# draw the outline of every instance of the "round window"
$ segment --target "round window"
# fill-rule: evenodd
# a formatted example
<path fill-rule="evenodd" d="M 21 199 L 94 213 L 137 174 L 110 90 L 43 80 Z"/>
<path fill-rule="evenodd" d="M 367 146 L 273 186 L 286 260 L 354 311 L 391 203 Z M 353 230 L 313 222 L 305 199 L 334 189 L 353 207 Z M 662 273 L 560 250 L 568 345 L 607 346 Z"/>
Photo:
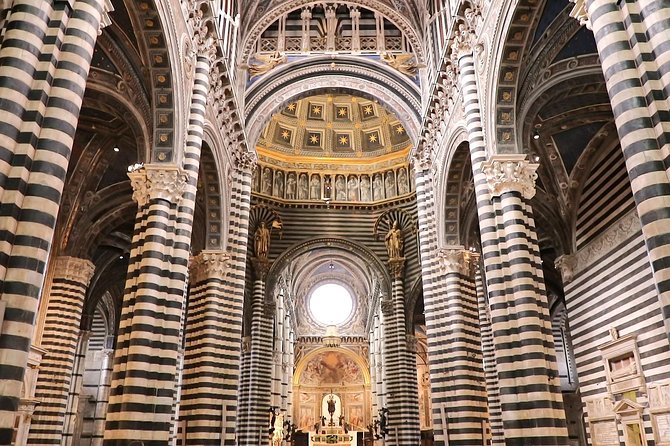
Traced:
<path fill-rule="evenodd" d="M 312 292 L 309 303 L 310 311 L 317 322 L 326 325 L 338 325 L 346 321 L 351 314 L 353 303 L 352 297 L 347 289 L 340 285 L 333 283 L 329 283 L 319 286 Z"/>

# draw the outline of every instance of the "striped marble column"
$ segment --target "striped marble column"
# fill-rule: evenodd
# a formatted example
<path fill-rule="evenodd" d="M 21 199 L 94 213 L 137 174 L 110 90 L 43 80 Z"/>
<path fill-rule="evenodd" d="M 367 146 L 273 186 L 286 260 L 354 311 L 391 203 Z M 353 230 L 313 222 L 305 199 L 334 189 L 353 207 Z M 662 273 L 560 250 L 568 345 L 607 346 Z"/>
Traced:
<path fill-rule="evenodd" d="M 569 445 L 554 348 L 545 287 L 531 206 L 527 202 L 534 193 L 534 170 L 538 167 L 523 161 L 524 155 L 511 155 L 487 161 L 474 61 L 471 48 L 464 38 L 454 46 L 458 53 L 459 79 L 465 112 L 475 188 L 488 296 L 491 313 L 491 323 L 498 374 L 503 425 L 506 445 L 546 444 Z"/>
<path fill-rule="evenodd" d="M 272 402 L 273 341 L 273 320 L 275 313 L 275 307 L 273 302 L 266 302 L 265 292 L 266 294 L 265 279 L 270 265 L 267 259 L 253 258 L 255 276 L 251 304 L 251 324 L 249 362 L 249 379 L 246 406 L 240 410 L 238 428 L 238 443 L 242 446 L 255 446 L 269 442 L 268 430 L 269 426 L 269 412 Z"/>
<path fill-rule="evenodd" d="M 105 5 L 103 0 L 83 0 L 68 2 L 41 2 L 38 8 L 33 1 L 17 0 L 12 3 L 12 10 L 0 48 L 0 90 L 2 119 L 0 123 L 0 281 L 0 303 L 6 308 L 0 334 L 0 445 L 11 444 L 22 384 L 30 346 L 40 290 L 43 280 L 61 196 L 93 51 Z M 33 91 L 44 93 L 33 99 Z"/>
<path fill-rule="evenodd" d="M 482 276 L 481 268 L 478 260 L 475 269 L 475 279 L 479 317 L 479 324 L 481 336 L 481 346 L 483 357 L 483 366 L 486 383 L 486 389 L 488 404 L 489 425 L 491 433 L 491 446 L 500 446 L 504 445 L 504 437 L 502 425 L 502 416 L 500 406 L 500 397 L 498 380 L 490 321 L 490 314 Z"/>
<path fill-rule="evenodd" d="M 478 446 L 484 444 L 486 435 L 484 429 L 487 418 L 487 405 L 484 374 L 482 366 L 482 355 L 476 291 L 473 274 L 473 264 L 475 255 L 462 247 L 449 247 L 438 250 L 438 256 L 443 275 L 444 286 L 442 292 L 433 294 L 430 299 L 424 299 L 425 305 L 426 329 L 428 340 L 428 354 L 433 412 L 437 415 L 434 429 L 435 435 L 435 443 L 439 445 L 467 445 Z"/>
<path fill-rule="evenodd" d="M 618 132 L 652 268 L 665 321 L 666 333 L 670 339 L 670 236 L 670 179 L 668 175 L 670 146 L 667 136 L 670 128 L 668 97 L 670 93 L 670 75 L 667 68 L 669 55 L 664 49 L 670 36 L 670 28 L 667 22 L 670 6 L 666 0 L 643 0 L 636 2 L 622 2 L 614 0 L 588 0 L 587 5 L 590 22 L 595 38 Z"/>
<path fill-rule="evenodd" d="M 104 438 L 104 445 L 125 445 L 134 440 L 143 441 L 145 446 L 165 446 L 170 436 L 184 300 L 185 274 L 181 283 L 164 279 L 173 277 L 174 269 L 180 270 L 186 262 L 181 258 L 173 256 L 179 204 L 190 176 L 179 167 L 166 165 L 148 165 L 129 174 L 134 190 L 133 198 L 138 202 L 138 208 L 120 319 Z"/>
<path fill-rule="evenodd" d="M 179 418 L 183 423 L 182 437 L 188 445 L 233 445 L 235 422 L 237 411 L 237 390 L 239 385 L 240 343 L 242 325 L 243 293 L 231 294 L 225 292 L 231 254 L 220 251 L 204 251 L 192 259 L 190 277 L 191 283 L 186 323 L 185 355 Z"/>
<path fill-rule="evenodd" d="M 389 259 L 390 267 L 393 279 L 390 299 L 382 301 L 382 310 L 384 318 L 384 334 L 386 374 L 384 378 L 387 391 L 388 425 L 389 432 L 386 438 L 386 444 L 395 446 L 408 445 L 414 446 L 420 443 L 420 434 L 416 363 L 415 357 L 408 350 L 404 303 L 404 258 Z"/>
<path fill-rule="evenodd" d="M 94 272 L 94 265 L 89 260 L 65 256 L 56 258 L 50 294 L 48 297 L 46 317 L 41 343 L 41 347 L 47 351 L 41 363 L 36 385 L 35 398 L 40 401 L 33 414 L 27 444 L 60 444 L 63 438 L 64 425 L 76 354 L 81 331 L 80 326 L 84 301 L 90 280 Z"/>

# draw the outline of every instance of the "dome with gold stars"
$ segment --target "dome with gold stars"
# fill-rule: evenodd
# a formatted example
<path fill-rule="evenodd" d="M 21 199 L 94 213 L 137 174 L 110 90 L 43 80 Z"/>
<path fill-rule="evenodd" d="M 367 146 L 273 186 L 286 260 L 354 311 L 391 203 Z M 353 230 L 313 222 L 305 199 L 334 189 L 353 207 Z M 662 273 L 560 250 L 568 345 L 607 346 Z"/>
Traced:
<path fill-rule="evenodd" d="M 304 98 L 290 103 L 281 111 L 276 113 L 266 127 L 257 145 L 257 150 L 260 157 L 301 164 L 323 163 L 330 159 L 338 163 L 353 164 L 398 160 L 407 156 L 411 143 L 404 127 L 395 115 L 387 110 L 376 101 L 346 94 L 325 94 Z"/>

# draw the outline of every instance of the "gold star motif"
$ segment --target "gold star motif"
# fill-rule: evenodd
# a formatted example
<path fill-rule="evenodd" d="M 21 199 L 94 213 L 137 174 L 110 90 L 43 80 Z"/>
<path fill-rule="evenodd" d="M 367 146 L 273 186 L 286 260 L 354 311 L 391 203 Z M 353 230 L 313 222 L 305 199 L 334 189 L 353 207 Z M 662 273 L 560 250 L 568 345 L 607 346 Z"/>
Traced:
<path fill-rule="evenodd" d="M 342 108 L 338 109 L 338 115 L 341 117 L 345 117 L 347 114 L 347 109 L 345 108 Z"/>
<path fill-rule="evenodd" d="M 369 137 L 369 142 L 373 143 L 377 142 L 377 138 L 378 139 L 376 134 L 371 134 Z"/>
<path fill-rule="evenodd" d="M 344 136 L 343 136 L 339 138 L 339 141 L 341 145 L 345 145 L 348 144 L 348 137 Z"/>
<path fill-rule="evenodd" d="M 315 106 L 314 106 L 312 110 L 313 113 L 319 115 L 317 114 L 321 114 L 321 107 Z"/>
<path fill-rule="evenodd" d="M 404 128 L 402 126 L 398 126 L 398 128 L 397 126 L 395 130 L 396 132 L 396 133 L 400 135 L 404 133 Z"/>
<path fill-rule="evenodd" d="M 363 108 L 364 112 L 367 115 L 369 115 L 373 113 L 373 109 L 371 105 L 369 105 Z"/>
<path fill-rule="evenodd" d="M 281 134 L 281 135 L 284 140 L 288 140 L 290 136 L 290 134 L 288 130 L 284 130 Z"/>
<path fill-rule="evenodd" d="M 288 105 L 287 109 L 292 112 L 293 111 L 296 109 L 296 104 L 294 103 L 292 103 Z"/>
<path fill-rule="evenodd" d="M 310 142 L 314 144 L 317 144 L 319 141 L 319 136 L 317 135 L 311 135 L 310 138 Z"/>

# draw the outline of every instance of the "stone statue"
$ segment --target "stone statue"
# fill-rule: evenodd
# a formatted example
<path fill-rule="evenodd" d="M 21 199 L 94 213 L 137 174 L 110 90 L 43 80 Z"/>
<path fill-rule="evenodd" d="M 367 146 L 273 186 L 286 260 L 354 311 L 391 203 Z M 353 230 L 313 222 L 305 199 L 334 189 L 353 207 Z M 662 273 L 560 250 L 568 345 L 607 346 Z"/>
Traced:
<path fill-rule="evenodd" d="M 314 173 L 311 177 L 310 184 L 310 198 L 313 199 L 317 199 L 317 200 L 321 199 L 321 188 L 320 179 L 319 175 L 315 174 Z"/>
<path fill-rule="evenodd" d="M 407 173 L 405 168 L 401 168 L 398 172 L 397 179 L 398 189 L 400 194 L 403 195 L 408 193 L 409 192 L 408 181 Z"/>
<path fill-rule="evenodd" d="M 270 243 L 270 231 L 267 227 L 265 221 L 261 221 L 259 225 L 254 234 L 254 249 L 256 257 L 262 260 L 267 260 L 269 251 Z"/>
<path fill-rule="evenodd" d="M 394 54 L 387 52 L 383 52 L 381 55 L 381 59 L 387 64 L 393 68 L 406 75 L 412 77 L 416 76 L 419 68 L 423 68 L 427 65 L 417 63 L 414 54 L 408 53 Z"/>
<path fill-rule="evenodd" d="M 389 171 L 386 173 L 385 184 L 386 198 L 391 198 L 396 196 L 395 179 L 393 171 Z"/>
<path fill-rule="evenodd" d="M 347 188 L 348 186 L 348 197 L 349 201 L 357 201 L 359 200 L 358 193 L 358 187 L 359 185 L 357 177 L 353 175 L 350 175 L 348 181 Z"/>
<path fill-rule="evenodd" d="M 296 198 L 296 186 L 297 186 L 295 174 L 293 173 L 289 173 L 287 177 L 286 186 L 286 198 L 292 200 Z"/>
<path fill-rule="evenodd" d="M 283 174 L 281 171 L 277 171 L 275 175 L 275 196 L 280 197 L 278 198 L 283 198 L 284 194 L 284 187 Z"/>
<path fill-rule="evenodd" d="M 298 182 L 298 199 L 302 200 L 306 200 L 309 198 L 308 193 L 308 178 L 306 173 L 302 173 L 299 175 Z"/>
<path fill-rule="evenodd" d="M 345 183 L 344 176 L 340 175 L 338 175 L 336 179 L 336 199 L 339 201 L 346 201 L 347 198 L 346 193 L 346 187 Z"/>
<path fill-rule="evenodd" d="M 398 259 L 402 258 L 403 250 L 403 244 L 402 231 L 398 227 L 397 221 L 394 221 L 392 226 L 389 230 L 385 238 L 385 242 L 388 253 L 389 259 Z"/>
<path fill-rule="evenodd" d="M 375 201 L 381 200 L 384 198 L 383 193 L 383 182 L 380 174 L 378 173 L 374 175 L 373 184 L 373 196 Z"/>
<path fill-rule="evenodd" d="M 263 171 L 262 178 L 261 193 L 265 194 L 266 195 L 272 195 L 272 173 L 270 169 L 266 167 Z"/>
<path fill-rule="evenodd" d="M 274 429 L 272 439 L 272 446 L 280 446 L 284 438 L 283 428 L 284 428 L 284 413 L 278 413 L 275 418 L 274 423 Z"/>
<path fill-rule="evenodd" d="M 370 185 L 371 185 L 369 177 L 365 175 L 361 177 L 360 182 L 360 187 L 361 201 L 367 202 L 371 200 Z"/>

